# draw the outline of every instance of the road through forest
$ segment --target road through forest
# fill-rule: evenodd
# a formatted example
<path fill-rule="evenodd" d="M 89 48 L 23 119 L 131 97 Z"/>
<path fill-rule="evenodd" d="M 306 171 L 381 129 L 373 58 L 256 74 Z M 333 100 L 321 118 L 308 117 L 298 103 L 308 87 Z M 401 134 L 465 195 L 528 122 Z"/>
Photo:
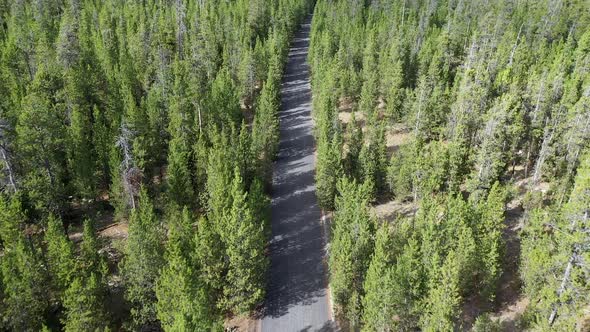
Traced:
<path fill-rule="evenodd" d="M 271 263 L 266 301 L 259 327 L 262 332 L 317 331 L 334 331 L 327 286 L 327 268 L 324 263 L 325 253 L 325 238 L 315 191 L 315 143 L 313 135 L 313 124 L 311 116 L 311 90 L 309 72 L 307 61 L 311 23 L 311 15 L 305 21 L 295 35 L 290 48 L 281 90 L 280 131 L 280 142 L 278 155 L 274 166 L 272 204 L 272 237 L 270 247 Z"/>

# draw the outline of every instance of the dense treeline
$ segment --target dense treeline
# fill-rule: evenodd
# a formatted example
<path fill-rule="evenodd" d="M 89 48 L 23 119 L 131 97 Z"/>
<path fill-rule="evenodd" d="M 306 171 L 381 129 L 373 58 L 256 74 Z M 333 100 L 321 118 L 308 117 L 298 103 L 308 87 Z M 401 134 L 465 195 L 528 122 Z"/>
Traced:
<path fill-rule="evenodd" d="M 523 241 L 519 273 L 523 283 L 522 292 L 529 304 L 519 323 L 521 329 L 548 330 L 586 329 L 588 317 L 590 239 L 588 235 L 590 186 L 588 178 L 590 127 L 590 8 L 585 1 L 379 1 L 349 1 L 321 0 L 316 3 L 309 60 L 312 68 L 313 105 L 318 146 L 317 187 L 320 204 L 325 210 L 334 210 L 329 263 L 331 286 L 337 312 L 351 327 L 371 331 L 411 330 L 450 331 L 465 325 L 462 306 L 479 304 L 483 312 L 472 328 L 484 331 L 500 327 L 487 315 L 496 309 L 500 276 L 505 272 L 504 256 L 516 253 L 506 253 L 505 234 L 506 203 L 518 194 L 514 182 L 525 183 L 519 238 Z M 391 198 L 399 202 L 412 202 L 418 209 L 415 217 L 384 221 L 372 217 L 371 205 Z M 388 136 L 392 129 L 403 127 L 409 139 L 394 150 L 388 149 Z"/>
<path fill-rule="evenodd" d="M 0 156 L 2 163 L 0 210 L 1 269 L 0 296 L 1 329 L 20 331 L 39 330 L 44 326 L 52 330 L 81 331 L 107 330 L 121 324 L 112 320 L 122 314 L 108 311 L 129 309 L 129 316 L 122 318 L 125 328 L 137 331 L 152 328 L 180 331 L 218 331 L 225 315 L 247 313 L 263 300 L 267 259 L 264 252 L 269 235 L 267 190 L 271 179 L 271 166 L 278 142 L 279 87 L 290 38 L 299 21 L 311 10 L 311 1 L 301 0 L 176 1 L 0 0 Z M 83 214 L 100 206 L 115 210 L 115 221 L 129 222 L 129 230 L 120 262 L 107 260 L 92 216 Z M 125 306 L 105 306 L 116 287 L 124 288 Z M 85 218 L 82 239 L 74 243 L 66 230 Z"/>

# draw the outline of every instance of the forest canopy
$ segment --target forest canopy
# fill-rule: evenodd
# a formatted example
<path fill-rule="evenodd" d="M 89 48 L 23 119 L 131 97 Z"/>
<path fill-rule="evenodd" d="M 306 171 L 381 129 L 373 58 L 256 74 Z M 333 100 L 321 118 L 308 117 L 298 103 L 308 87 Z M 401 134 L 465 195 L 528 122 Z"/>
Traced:
<path fill-rule="evenodd" d="M 342 328 L 366 331 L 497 331 L 504 330 L 571 331 L 590 330 L 590 4 L 583 0 L 464 1 L 460 0 L 144 0 L 0 0 L 0 331 L 107 331 L 111 330 L 222 331 L 229 317 L 247 316 L 259 309 L 267 293 L 273 166 L 279 147 L 281 82 L 291 40 L 302 21 L 313 12 L 309 53 L 316 152 L 315 194 L 330 229 L 327 262 L 335 316 Z"/>
<path fill-rule="evenodd" d="M 264 300 L 268 259 L 265 253 L 269 235 L 268 214 L 271 168 L 278 142 L 279 87 L 290 39 L 302 19 L 311 11 L 311 0 L 170 1 L 0 0 L 0 157 L 1 161 L 0 246 L 0 329 L 17 331 L 62 330 L 68 331 L 129 330 L 206 331 L 222 329 L 224 317 L 248 313 Z"/>
<path fill-rule="evenodd" d="M 590 323 L 588 311 L 590 242 L 589 232 L 590 188 L 587 181 L 590 134 L 590 8 L 587 1 L 406 1 L 353 1 L 319 0 L 315 6 L 309 60 L 312 71 L 313 109 L 315 118 L 318 159 L 316 178 L 319 203 L 326 210 L 334 210 L 330 248 L 330 283 L 337 317 L 349 328 L 370 331 L 450 331 L 462 328 L 478 331 L 511 330 L 588 330 Z"/>

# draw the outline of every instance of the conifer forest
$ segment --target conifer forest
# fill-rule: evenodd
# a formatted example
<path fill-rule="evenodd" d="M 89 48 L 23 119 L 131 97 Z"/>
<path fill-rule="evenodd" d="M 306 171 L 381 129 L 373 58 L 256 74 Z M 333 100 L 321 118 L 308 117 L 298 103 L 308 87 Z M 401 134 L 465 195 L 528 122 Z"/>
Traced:
<path fill-rule="evenodd" d="M 381 331 L 590 331 L 590 1 L 577 0 L 0 0 L 0 331 Z"/>

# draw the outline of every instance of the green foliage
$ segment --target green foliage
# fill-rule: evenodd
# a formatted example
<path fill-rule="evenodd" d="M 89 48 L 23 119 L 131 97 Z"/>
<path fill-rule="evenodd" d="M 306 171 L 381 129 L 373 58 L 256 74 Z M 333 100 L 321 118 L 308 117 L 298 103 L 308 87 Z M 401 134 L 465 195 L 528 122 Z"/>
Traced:
<path fill-rule="evenodd" d="M 160 270 L 164 263 L 162 252 L 162 238 L 161 229 L 152 204 L 146 190 L 142 189 L 140 195 L 137 208 L 132 211 L 129 223 L 129 233 L 126 246 L 126 253 L 120 264 L 121 271 L 126 288 L 125 297 L 131 304 L 131 311 L 132 325 L 138 328 L 156 323 L 156 301 L 155 286 Z"/>
<path fill-rule="evenodd" d="M 481 269 L 482 295 L 490 301 L 494 301 L 494 296 L 502 270 L 502 258 L 504 245 L 502 237 L 502 233 L 504 228 L 504 216 L 506 196 L 506 191 L 496 182 L 491 189 L 485 202 L 480 203 L 477 207 L 480 216 L 480 220 L 476 227 L 477 235 L 478 254 L 481 261 Z"/>
<path fill-rule="evenodd" d="M 106 317 L 103 309 L 104 289 L 100 276 L 92 272 L 88 277 L 78 277 L 74 279 L 65 292 L 63 301 L 63 305 L 66 311 L 66 316 L 64 320 L 64 331 L 108 331 Z"/>
<path fill-rule="evenodd" d="M 54 287 L 60 294 L 66 290 L 75 277 L 76 271 L 76 267 L 74 255 L 74 248 L 72 243 L 68 238 L 60 219 L 50 216 L 47 222 L 47 230 L 45 234 L 45 241 L 47 244 L 47 255 L 48 268 L 52 281 Z"/>
<path fill-rule="evenodd" d="M 387 183 L 390 191 L 398 198 L 402 199 L 412 194 L 413 186 L 412 188 L 413 182 L 412 180 L 414 171 L 414 152 L 411 145 L 409 144 L 402 147 L 400 150 L 393 154 L 387 169 Z"/>
<path fill-rule="evenodd" d="M 391 322 L 385 317 L 391 317 L 393 312 L 388 305 L 390 297 L 387 292 L 390 290 L 388 283 L 390 274 L 389 267 L 393 262 L 393 253 L 389 250 L 392 246 L 392 235 L 387 224 L 383 224 L 378 229 L 375 236 L 375 248 L 366 275 L 364 286 L 365 295 L 363 299 L 364 314 L 363 317 L 364 329 L 369 331 L 393 329 L 388 324 Z"/>
<path fill-rule="evenodd" d="M 161 209 L 174 216 L 183 206 L 202 219 L 188 241 L 171 238 L 189 249 L 165 269 L 168 294 L 178 277 L 198 284 L 181 286 L 195 298 L 192 308 L 166 316 L 165 328 L 173 330 L 221 330 L 218 307 L 226 307 L 228 311 L 246 311 L 262 300 L 267 265 L 261 253 L 270 234 L 267 190 L 270 185 L 273 159 L 278 147 L 278 116 L 281 76 L 291 37 L 311 8 L 312 0 L 291 0 L 219 2 L 208 0 L 198 2 L 68 1 L 36 1 L 0 2 L 0 184 L 3 194 L 0 203 L 0 236 L 5 252 L 1 264 L 13 272 L 21 268 L 24 261 L 45 263 L 25 278 L 48 281 L 28 285 L 15 279 L 16 272 L 6 276 L 2 328 L 17 330 L 40 330 L 43 317 L 51 329 L 61 322 L 66 330 L 101 330 L 110 326 L 104 303 L 109 272 L 92 222 L 84 221 L 83 239 L 77 251 L 62 226 L 77 228 L 81 220 L 95 214 L 90 210 L 110 204 L 115 210 L 114 222 L 123 223 L 129 218 L 129 235 L 125 254 L 120 266 L 126 298 L 130 303 L 132 318 L 131 329 L 157 328 L 155 283 L 165 263 L 162 252 L 163 230 L 155 213 Z M 242 184 L 241 193 L 233 195 L 231 188 L 236 166 Z M 20 242 L 24 232 L 29 239 L 13 257 L 6 249 Z M 249 222 L 244 225 L 230 218 L 232 210 L 243 211 Z M 46 287 L 45 298 L 37 302 L 37 287 Z M 230 289 L 226 276 L 231 275 L 239 289 Z M 179 266 L 185 260 L 192 262 L 186 271 Z M 115 321 L 129 320 L 117 313 Z M 231 233 L 225 223 L 233 220 Z M 9 317 L 19 306 L 22 312 Z M 228 297 L 232 305 L 222 304 Z M 53 306 L 47 311 L 47 299 Z"/>
<path fill-rule="evenodd" d="M 460 271 L 459 256 L 452 250 L 448 255 L 437 273 L 436 277 L 431 281 L 432 285 L 425 300 L 425 312 L 422 316 L 421 325 L 422 330 L 427 331 L 449 331 L 454 330 L 455 322 L 459 312 L 460 296 L 460 289 L 458 283 Z"/>
<path fill-rule="evenodd" d="M 62 301 L 65 312 L 65 316 L 62 320 L 66 331 L 77 331 L 81 330 L 94 331 L 104 331 L 108 330 L 110 320 L 106 313 L 105 306 L 105 301 L 107 294 L 107 266 L 104 257 L 99 254 L 99 246 L 95 231 L 94 224 L 89 218 L 84 223 L 83 235 L 82 242 L 80 246 L 80 255 L 76 264 L 77 269 L 71 281 L 63 294 Z"/>
<path fill-rule="evenodd" d="M 211 296 L 217 298 L 224 285 L 224 278 L 227 268 L 227 264 L 225 260 L 225 247 L 223 242 L 213 223 L 207 217 L 203 217 L 199 220 L 196 238 L 197 246 L 196 257 L 199 264 L 204 281 L 212 291 Z"/>
<path fill-rule="evenodd" d="M 30 240 L 26 239 L 22 236 L 5 245 L 5 253 L 1 261 L 2 267 L 3 305 L 3 322 L 11 329 L 21 331 L 35 331 L 41 328 L 44 318 L 44 314 L 50 304 L 46 288 L 48 276 L 43 264 L 41 253 Z"/>
<path fill-rule="evenodd" d="M 107 263 L 105 257 L 99 253 L 100 247 L 99 241 L 97 238 L 95 225 L 92 219 L 85 219 L 83 227 L 82 243 L 80 244 L 78 264 L 84 276 L 87 276 L 91 274 L 95 274 L 104 282 L 107 275 Z"/>
<path fill-rule="evenodd" d="M 278 148 L 279 136 L 279 123 L 278 119 L 279 101 L 278 81 L 271 77 L 269 71 L 269 77 L 262 89 L 260 97 L 259 97 L 252 129 L 252 153 L 256 163 L 258 176 L 263 179 L 267 183 L 271 183 L 272 172 L 271 165 Z"/>
<path fill-rule="evenodd" d="M 448 187 L 446 181 L 449 169 L 449 155 L 448 149 L 445 144 L 435 141 L 433 141 L 421 147 L 415 142 L 409 143 L 403 146 L 397 153 L 393 154 L 389 165 L 387 169 L 387 182 L 390 190 L 398 197 L 402 199 L 411 195 L 416 199 L 426 196 L 433 192 L 439 192 Z"/>
<path fill-rule="evenodd" d="M 478 316 L 474 323 L 471 331 L 476 332 L 497 332 L 501 331 L 501 324 L 498 322 L 491 319 L 488 314 L 483 314 L 479 316 Z"/>
<path fill-rule="evenodd" d="M 369 213 L 368 206 L 370 188 L 368 184 L 361 186 L 354 181 L 344 179 L 339 182 L 338 189 L 339 195 L 336 200 L 336 210 L 333 221 L 332 238 L 329 261 L 330 281 L 332 293 L 337 310 L 353 322 L 360 323 L 360 297 L 364 295 L 363 286 L 373 250 L 374 244 L 375 222 Z"/>
<path fill-rule="evenodd" d="M 38 68 L 37 73 L 27 96 L 23 98 L 23 107 L 19 115 L 16 129 L 19 151 L 27 162 L 25 166 L 23 184 L 30 199 L 36 208 L 45 211 L 57 212 L 63 208 L 65 189 L 64 184 L 66 168 L 64 142 L 66 135 L 63 114 L 59 101 L 55 99 L 55 95 L 62 84 L 61 80 L 56 72 L 49 68 Z"/>
<path fill-rule="evenodd" d="M 529 310 L 533 327 L 540 329 L 573 329 L 582 327 L 583 322 L 580 318 L 586 305 L 585 297 L 588 293 L 588 272 L 584 265 L 588 252 L 585 248 L 587 237 L 584 230 L 588 227 L 589 217 L 588 207 L 590 204 L 588 192 L 590 187 L 590 156 L 587 152 L 582 156 L 581 161 L 568 202 L 559 209 L 537 209 L 532 211 L 526 228 L 522 246 L 522 264 L 521 273 L 524 283 L 525 294 L 534 301 Z"/>
<path fill-rule="evenodd" d="M 346 127 L 345 139 L 346 143 L 346 153 L 344 163 L 346 173 L 352 177 L 360 181 L 361 177 L 361 166 L 359 162 L 360 153 L 364 144 L 363 133 L 361 128 L 355 116 L 355 112 L 353 112 L 349 123 Z"/>
<path fill-rule="evenodd" d="M 162 327 L 165 331 L 178 331 L 182 329 L 203 331 L 212 329 L 215 322 L 207 287 L 199 273 L 199 268 L 192 255 L 195 250 L 192 233 L 192 220 L 186 207 L 181 215 L 177 214 L 172 217 L 166 252 L 167 263 L 162 269 L 155 287 L 157 302 L 156 306 L 157 316 L 161 323 Z"/>
<path fill-rule="evenodd" d="M 384 186 L 386 175 L 386 162 L 387 154 L 385 138 L 385 128 L 383 123 L 379 124 L 372 123 L 367 129 L 368 130 L 366 143 L 362 145 L 359 155 L 359 170 L 362 182 L 369 183 L 372 189 L 371 198 L 375 200 L 376 194 L 384 192 Z"/>
<path fill-rule="evenodd" d="M 336 133 L 330 141 L 322 141 L 318 142 L 316 173 L 315 177 L 316 183 L 316 188 L 318 200 L 320 207 L 327 210 L 333 209 L 335 204 L 335 197 L 337 193 L 337 182 L 342 172 L 341 157 L 341 149 L 342 141 L 339 133 Z"/>
<path fill-rule="evenodd" d="M 228 258 L 228 271 L 225 280 L 227 284 L 224 288 L 222 306 L 235 313 L 246 313 L 262 301 L 264 297 L 265 273 L 268 262 L 264 253 L 265 243 L 264 223 L 254 220 L 251 208 L 248 204 L 247 195 L 244 191 L 239 169 L 235 169 L 231 195 L 233 202 L 224 223 L 227 230 L 223 239 L 226 244 L 226 254 Z"/>
<path fill-rule="evenodd" d="M 412 256 L 422 270 L 414 277 L 402 269 L 395 275 L 401 259 L 413 261 L 396 251 L 383 255 L 378 245 L 374 254 L 374 270 L 369 269 L 362 309 L 365 330 L 422 330 L 445 331 L 461 328 L 463 298 L 483 300 L 491 311 L 501 310 L 495 300 L 502 269 L 513 268 L 501 262 L 513 262 L 518 251 L 505 252 L 503 238 L 509 235 L 515 243 L 521 235 L 513 229 L 503 230 L 506 220 L 513 222 L 521 216 L 524 225 L 521 275 L 529 289 L 524 294 L 535 302 L 529 311 L 535 329 L 573 330 L 583 325 L 576 299 L 584 294 L 586 276 L 579 268 L 581 242 L 570 225 L 577 224 L 585 212 L 581 207 L 573 208 L 568 199 L 579 186 L 576 174 L 583 166 L 583 152 L 589 144 L 588 106 L 588 4 L 573 3 L 558 9 L 546 0 L 534 4 L 472 1 L 455 6 L 448 2 L 408 1 L 339 1 L 319 0 L 315 6 L 309 55 L 318 156 L 317 183 L 319 201 L 323 208 L 332 209 L 333 186 L 343 174 L 373 187 L 370 195 L 381 203 L 394 194 L 392 205 L 419 205 L 411 235 L 405 236 L 413 242 Z M 506 186 L 518 184 L 526 212 L 521 215 L 518 206 L 506 216 Z M 341 119 L 346 119 L 350 113 L 340 159 L 329 153 Z M 356 293 L 351 289 L 346 298 L 351 301 L 350 313 L 342 316 L 358 328 Z M 394 291 L 408 279 L 405 289 L 419 290 L 410 294 Z M 342 162 L 343 172 L 332 171 L 335 161 Z M 494 329 L 493 324 L 483 321 L 478 329 Z M 388 151 L 393 151 L 388 165 L 382 162 Z M 398 231 L 391 231 L 388 241 L 396 241 Z M 567 266 L 571 266 L 567 281 L 561 284 Z M 376 285 L 381 285 L 385 300 L 379 297 Z M 398 244 L 402 248 L 410 244 L 408 240 Z M 512 204 L 520 201 L 518 192 Z M 386 150 L 383 135 L 389 141 Z"/>
<path fill-rule="evenodd" d="M 192 141 L 192 130 L 193 116 L 191 106 L 190 96 L 188 93 L 186 67 L 185 62 L 177 62 L 175 68 L 175 76 L 174 93 L 171 99 L 170 106 L 170 122 L 168 132 L 169 130 L 171 138 L 169 145 L 167 175 L 169 197 L 171 201 L 179 206 L 190 205 L 194 203 L 194 192 L 190 167 L 192 159 L 191 151 Z"/>

